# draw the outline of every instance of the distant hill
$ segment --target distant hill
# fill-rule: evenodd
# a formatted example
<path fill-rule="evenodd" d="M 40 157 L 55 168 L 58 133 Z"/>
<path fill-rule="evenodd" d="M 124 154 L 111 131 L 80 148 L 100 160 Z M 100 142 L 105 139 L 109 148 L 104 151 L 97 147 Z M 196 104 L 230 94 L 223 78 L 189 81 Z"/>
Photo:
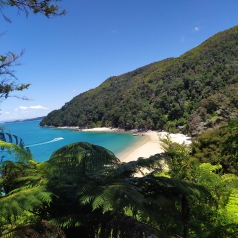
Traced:
<path fill-rule="evenodd" d="M 12 121 L 8 121 L 3 123 L 10 123 L 19 122 L 30 121 L 41 120 L 46 117 L 44 116 L 40 117 L 39 117 L 27 119 L 23 119 Z"/>
<path fill-rule="evenodd" d="M 46 116 L 39 125 L 43 126 L 68 126 L 93 127 L 120 127 L 126 129 L 138 128 L 153 129 L 163 129 L 171 131 L 176 131 L 178 126 L 183 126 L 183 132 L 189 132 L 195 136 L 204 130 L 218 126 L 227 120 L 238 117 L 237 109 L 238 105 L 238 25 L 228 30 L 218 33 L 207 40 L 197 47 L 189 51 L 177 58 L 170 58 L 154 63 L 145 66 L 119 76 L 114 76 L 109 78 L 96 88 L 83 93 L 75 97 L 64 105 L 61 109 L 53 111 Z"/>

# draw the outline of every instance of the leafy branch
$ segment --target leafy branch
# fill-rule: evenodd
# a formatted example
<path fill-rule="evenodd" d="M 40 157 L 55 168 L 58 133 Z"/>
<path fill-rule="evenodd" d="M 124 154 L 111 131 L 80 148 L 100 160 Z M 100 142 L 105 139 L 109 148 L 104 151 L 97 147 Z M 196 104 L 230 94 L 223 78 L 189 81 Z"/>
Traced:
<path fill-rule="evenodd" d="M 19 12 L 24 12 L 27 18 L 29 16 L 29 12 L 31 11 L 36 14 L 36 13 L 40 13 L 44 15 L 48 18 L 51 16 L 59 16 L 67 14 L 65 10 L 60 10 L 60 8 L 58 5 L 54 4 L 51 3 L 53 2 L 57 2 L 60 0 L 0 0 L 0 12 L 1 12 L 3 17 L 7 22 L 11 22 L 10 18 L 4 15 L 3 11 L 1 9 L 4 6 L 16 7 L 17 8 Z"/>
<path fill-rule="evenodd" d="M 18 61 L 18 59 L 23 55 L 24 51 L 22 50 L 19 54 L 15 54 L 11 52 L 6 53 L 8 54 L 2 55 L 0 57 L 0 79 L 1 77 L 0 84 L 0 98 L 8 98 L 10 93 L 14 91 L 21 91 L 28 88 L 31 84 L 22 84 L 18 83 L 18 80 L 15 75 L 15 70 L 11 68 L 21 65 Z M 16 97 L 24 100 L 28 100 L 27 99 L 26 97 L 20 97 L 15 95 L 11 97 Z"/>

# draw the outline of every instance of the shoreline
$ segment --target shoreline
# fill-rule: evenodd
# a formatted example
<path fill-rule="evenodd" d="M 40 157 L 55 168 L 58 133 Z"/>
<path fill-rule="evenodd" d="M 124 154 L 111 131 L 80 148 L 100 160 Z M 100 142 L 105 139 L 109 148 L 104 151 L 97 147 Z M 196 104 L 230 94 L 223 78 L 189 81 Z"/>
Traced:
<path fill-rule="evenodd" d="M 122 162 L 128 162 L 137 160 L 139 158 L 143 158 L 145 159 L 156 154 L 159 154 L 164 152 L 162 145 L 163 142 L 160 140 L 168 137 L 173 142 L 187 145 L 191 144 L 191 137 L 189 137 L 183 134 L 179 133 L 174 134 L 170 134 L 167 132 L 163 132 L 149 131 L 145 133 L 143 133 L 145 138 L 146 139 L 139 143 L 131 145 L 130 147 L 118 155 L 119 160 Z"/>
<path fill-rule="evenodd" d="M 126 130 L 119 128 L 114 128 L 102 127 L 86 129 L 82 129 L 76 126 L 65 126 L 61 127 L 47 126 L 42 126 L 44 127 L 54 129 L 63 129 L 77 131 L 88 132 L 86 131 L 93 132 L 97 132 L 95 131 L 100 132 L 123 132 Z"/>
<path fill-rule="evenodd" d="M 191 137 L 189 137 L 183 134 L 179 133 L 174 134 L 166 132 L 162 132 L 152 131 L 150 130 L 146 132 L 136 132 L 140 138 L 143 133 L 143 140 L 142 138 L 137 142 L 131 145 L 130 146 L 119 153 L 117 153 L 116 157 L 122 162 L 127 162 L 134 161 L 141 157 L 144 158 L 149 158 L 149 157 L 159 153 L 163 153 L 164 152 L 163 148 L 161 144 L 162 143 L 160 139 L 166 138 L 168 135 L 172 142 L 175 142 L 180 144 L 184 143 L 185 144 L 190 144 L 191 142 Z M 77 131 L 88 132 L 116 132 L 135 133 L 135 130 L 125 131 L 124 129 L 116 128 L 110 128 L 104 127 L 85 129 L 81 129 L 78 127 L 52 127 L 52 129 L 65 129 Z"/>
<path fill-rule="evenodd" d="M 141 157 L 144 158 L 148 158 L 153 155 L 160 153 L 161 153 L 164 151 L 161 145 L 161 141 L 159 139 L 158 133 L 155 131 L 149 131 L 145 133 L 144 134 L 144 140 L 132 145 L 128 148 L 120 153 L 118 156 L 119 160 L 122 162 L 127 162 L 134 161 Z"/>

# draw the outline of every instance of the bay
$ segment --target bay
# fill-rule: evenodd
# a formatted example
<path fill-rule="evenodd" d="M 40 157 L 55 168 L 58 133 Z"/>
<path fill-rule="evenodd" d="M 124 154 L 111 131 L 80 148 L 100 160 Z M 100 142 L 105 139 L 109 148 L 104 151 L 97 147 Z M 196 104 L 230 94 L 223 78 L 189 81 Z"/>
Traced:
<path fill-rule="evenodd" d="M 35 160 L 38 162 L 42 162 L 48 160 L 53 152 L 63 146 L 76 142 L 88 142 L 97 145 L 102 146 L 113 152 L 117 157 L 124 150 L 128 149 L 130 147 L 134 144 L 139 142 L 141 138 L 133 136 L 132 133 L 120 132 L 89 132 L 75 131 L 67 129 L 55 129 L 43 127 L 39 127 L 40 119 L 35 121 L 16 122 L 0 124 L 2 126 L 8 129 L 10 133 L 18 136 L 23 139 L 25 146 L 29 147 Z"/>

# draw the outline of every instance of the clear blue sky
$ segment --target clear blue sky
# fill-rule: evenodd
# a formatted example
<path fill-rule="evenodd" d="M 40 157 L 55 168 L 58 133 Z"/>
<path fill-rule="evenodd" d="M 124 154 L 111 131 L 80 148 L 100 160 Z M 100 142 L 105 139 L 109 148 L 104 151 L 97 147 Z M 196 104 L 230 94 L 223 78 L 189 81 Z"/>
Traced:
<path fill-rule="evenodd" d="M 122 74 L 147 64 L 171 57 L 177 57 L 197 46 L 216 33 L 230 28 L 238 24 L 238 0 L 232 0 L 107 0 L 62 0 L 59 4 L 68 11 L 65 16 L 48 19 L 41 15 L 30 14 L 27 19 L 23 13 L 18 14 L 17 9 L 13 8 L 2 8 L 3 12 L 12 19 L 12 23 L 8 23 L 1 18 L 0 32 L 7 32 L 4 36 L 0 38 L 0 55 L 9 51 L 18 52 L 25 48 L 25 52 L 20 61 L 22 65 L 16 68 L 16 75 L 21 83 L 31 83 L 30 88 L 18 95 L 25 96 L 32 100 L 25 101 L 14 98 L 9 98 L 3 101 L 0 106 L 1 110 L 0 121 L 30 118 L 47 115 L 52 110 L 61 108 L 64 104 L 80 93 L 96 87 L 109 77 Z"/>

